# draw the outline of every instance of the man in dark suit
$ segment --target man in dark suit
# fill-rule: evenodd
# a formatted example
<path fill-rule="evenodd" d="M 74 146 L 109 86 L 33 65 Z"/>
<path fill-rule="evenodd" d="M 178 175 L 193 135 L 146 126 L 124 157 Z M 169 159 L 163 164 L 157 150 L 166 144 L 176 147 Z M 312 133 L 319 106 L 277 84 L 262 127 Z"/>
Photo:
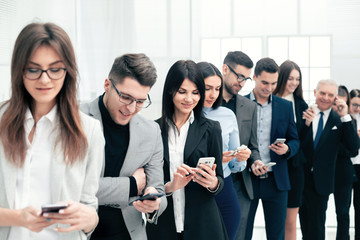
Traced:
<path fill-rule="evenodd" d="M 259 199 L 261 199 L 264 211 L 267 240 L 277 240 L 284 239 L 285 231 L 285 223 L 287 207 L 287 193 L 290 188 L 288 172 L 287 160 L 295 155 L 299 148 L 299 143 L 296 126 L 294 120 L 292 103 L 271 94 L 277 86 L 279 68 L 273 59 L 267 58 L 263 58 L 257 62 L 254 75 L 255 87 L 251 93 L 246 96 L 257 104 L 257 131 L 259 151 L 261 160 L 251 161 L 251 178 L 253 186 L 254 198 L 251 202 L 246 234 L 246 239 L 252 239 L 252 230 Z M 283 143 L 274 143 L 277 138 L 283 138 L 287 140 Z M 273 167 L 267 165 L 277 163 Z"/>
<path fill-rule="evenodd" d="M 230 108 L 236 115 L 238 125 L 240 140 L 240 144 L 247 145 L 252 152 L 250 158 L 251 159 L 256 160 L 260 159 L 257 142 L 257 111 L 256 104 L 248 99 L 238 94 L 238 93 L 245 84 L 247 80 L 251 80 L 250 76 L 253 63 L 251 59 L 244 53 L 240 51 L 234 51 L 228 53 L 224 60 L 222 70 L 224 82 L 223 93 L 223 106 Z M 243 171 L 232 175 L 235 188 L 241 208 L 241 217 L 240 226 L 237 233 L 236 239 L 241 240 L 245 239 L 245 234 L 248 215 L 250 208 L 251 199 L 253 199 L 253 191 L 249 169 L 248 167 Z"/>
<path fill-rule="evenodd" d="M 359 139 L 351 122 L 351 118 L 348 112 L 348 107 L 344 101 L 336 98 L 338 88 L 335 82 L 331 80 L 320 80 L 314 93 L 315 93 L 317 107 L 308 109 L 303 116 L 306 119 L 305 124 L 308 129 L 304 134 L 304 153 L 307 161 L 304 168 L 305 180 L 303 203 L 299 210 L 301 228 L 304 240 L 310 239 L 312 240 L 325 239 L 325 225 L 327 204 L 329 196 L 334 190 L 334 180 L 336 159 L 340 143 L 342 143 L 349 152 L 351 156 L 356 156 L 359 145 Z M 336 112 L 331 108 L 334 103 L 336 106 Z"/>

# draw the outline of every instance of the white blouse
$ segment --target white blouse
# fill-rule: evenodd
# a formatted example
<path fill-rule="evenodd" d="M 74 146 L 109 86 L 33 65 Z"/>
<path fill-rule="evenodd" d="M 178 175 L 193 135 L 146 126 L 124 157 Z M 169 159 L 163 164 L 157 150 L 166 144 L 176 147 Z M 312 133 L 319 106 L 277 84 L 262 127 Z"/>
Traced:
<path fill-rule="evenodd" d="M 194 120 L 194 115 L 192 111 L 190 116 L 183 126 L 181 127 L 179 132 L 174 123 L 169 123 L 168 138 L 169 154 L 170 168 L 170 172 L 171 182 L 174 178 L 174 174 L 177 172 L 177 168 L 183 164 L 184 160 L 184 150 L 187 136 L 190 125 Z M 181 188 L 173 192 L 172 198 L 173 198 L 174 213 L 176 228 L 177 232 L 181 233 L 180 232 L 184 231 L 185 204 L 185 189 Z"/>
<path fill-rule="evenodd" d="M 56 137 L 53 130 L 58 126 L 57 112 L 57 108 L 55 105 L 51 111 L 40 119 L 36 125 L 35 131 L 33 137 L 32 143 L 27 139 L 35 123 L 34 119 L 29 109 L 27 111 L 25 117 L 25 134 L 28 147 L 25 160 L 24 166 L 18 170 L 15 195 L 15 209 L 21 209 L 29 206 L 33 206 L 40 210 L 42 205 L 52 203 L 50 193 L 51 195 L 50 170 L 50 166 L 53 156 Z M 54 240 L 58 239 L 56 231 L 52 230 L 53 226 L 50 226 L 38 233 L 33 232 L 26 228 L 20 227 L 11 227 L 8 240 L 34 240 Z"/>

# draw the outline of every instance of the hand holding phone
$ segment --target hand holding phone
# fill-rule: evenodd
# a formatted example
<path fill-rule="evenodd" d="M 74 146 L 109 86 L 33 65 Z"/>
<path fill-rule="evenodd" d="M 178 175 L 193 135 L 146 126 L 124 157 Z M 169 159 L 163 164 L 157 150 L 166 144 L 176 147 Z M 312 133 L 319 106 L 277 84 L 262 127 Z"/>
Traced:
<path fill-rule="evenodd" d="M 241 145 L 241 146 L 236 148 L 236 149 L 231 151 L 231 153 L 226 156 L 234 156 L 239 152 L 246 149 L 248 147 L 245 145 Z"/>
<path fill-rule="evenodd" d="M 203 157 L 199 158 L 197 165 L 198 168 L 200 164 L 204 164 L 210 167 L 211 168 L 212 168 L 215 161 L 215 157 Z"/>
<path fill-rule="evenodd" d="M 273 144 L 276 145 L 279 143 L 280 143 L 284 144 L 286 140 L 285 138 L 277 138 L 274 142 Z"/>
<path fill-rule="evenodd" d="M 156 199 L 165 195 L 164 193 L 149 193 L 134 200 L 129 203 L 130 206 L 134 204 L 132 203 L 139 200 L 140 201 L 146 200 L 155 201 Z"/>
<path fill-rule="evenodd" d="M 45 213 L 57 213 L 62 209 L 66 209 L 64 208 L 68 207 L 68 204 L 46 204 L 41 206 L 42 211 L 41 214 L 42 216 Z"/>
<path fill-rule="evenodd" d="M 276 162 L 269 162 L 267 163 L 266 163 L 262 166 L 271 167 L 276 165 Z"/>
<path fill-rule="evenodd" d="M 208 166 L 208 167 L 212 169 L 213 165 L 215 161 L 215 157 L 203 157 L 199 158 L 197 165 L 197 168 L 203 169 L 200 166 L 200 164 L 204 164 Z M 203 176 L 199 173 L 196 174 L 200 174 L 198 175 Z"/>

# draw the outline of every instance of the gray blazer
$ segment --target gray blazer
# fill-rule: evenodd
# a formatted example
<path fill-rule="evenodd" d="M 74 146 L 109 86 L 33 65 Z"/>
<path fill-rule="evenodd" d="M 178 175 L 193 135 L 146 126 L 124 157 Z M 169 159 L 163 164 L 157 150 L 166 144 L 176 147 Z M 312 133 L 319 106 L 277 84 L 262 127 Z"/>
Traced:
<path fill-rule="evenodd" d="M 67 166 L 63 160 L 63 154 L 57 147 L 55 157 L 51 164 L 50 174 L 51 190 L 51 197 L 52 203 L 67 200 L 72 200 L 92 207 L 97 208 L 98 202 L 96 196 L 98 190 L 100 174 L 102 168 L 104 156 L 104 139 L 99 122 L 80 112 L 83 130 L 88 140 L 88 150 L 85 159 L 71 166 Z M 2 144 L 0 144 L 0 207 L 14 209 L 15 196 L 17 176 L 17 172 L 19 168 L 10 163 L 5 157 Z M 76 231 L 68 233 L 59 233 L 59 240 L 84 240 L 88 238 L 83 231 Z M 0 227 L 0 239 L 7 239 L 11 227 Z M 0 119 L 6 108 L 6 106 L 0 110 Z"/>
<path fill-rule="evenodd" d="M 242 172 L 242 176 L 245 186 L 248 195 L 250 199 L 253 199 L 253 191 L 250 173 L 248 168 L 250 164 L 256 160 L 260 160 L 260 155 L 258 150 L 257 135 L 257 104 L 250 100 L 245 97 L 238 94 L 236 98 L 236 116 L 239 130 L 240 140 L 240 144 L 246 144 L 252 152 L 250 158 L 248 162 L 248 167 Z"/>
<path fill-rule="evenodd" d="M 136 197 L 129 198 L 130 185 L 129 178 L 138 168 L 143 167 L 147 178 L 146 187 L 151 186 L 155 187 L 158 192 L 164 192 L 163 171 L 163 147 L 160 129 L 158 125 L 154 121 L 148 120 L 137 114 L 130 120 L 129 126 L 130 138 L 128 149 L 126 155 L 119 177 L 103 177 L 105 166 L 103 166 L 100 182 L 99 190 L 97 194 L 99 201 L 99 205 L 106 205 L 122 209 L 123 217 L 129 233 L 132 239 L 147 239 L 146 234 L 144 221 L 141 212 L 137 211 L 133 206 L 129 206 L 129 202 L 135 199 Z M 92 101 L 81 105 L 81 110 L 87 114 L 99 120 L 103 127 L 100 109 L 98 103 L 99 97 Z M 162 197 L 160 208 L 155 219 L 155 223 L 157 218 L 165 209 L 167 205 L 166 197 Z"/>

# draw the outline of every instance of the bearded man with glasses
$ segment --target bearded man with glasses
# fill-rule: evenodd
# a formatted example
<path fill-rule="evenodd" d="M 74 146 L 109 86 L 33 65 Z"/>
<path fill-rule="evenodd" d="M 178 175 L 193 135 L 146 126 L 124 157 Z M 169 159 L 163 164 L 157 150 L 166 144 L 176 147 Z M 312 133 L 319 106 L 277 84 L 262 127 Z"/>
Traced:
<path fill-rule="evenodd" d="M 92 235 L 91 240 L 124 239 L 146 239 L 145 224 L 143 224 L 142 213 L 145 213 L 149 222 L 156 222 L 158 217 L 166 207 L 167 202 L 165 197 L 149 200 L 131 202 L 140 196 L 152 193 L 164 193 L 163 174 L 163 145 L 159 126 L 153 121 L 145 119 L 137 114 L 141 109 L 148 107 L 151 103 L 149 92 L 157 77 L 155 66 L 145 54 L 127 54 L 115 59 L 113 66 L 104 84 L 105 93 L 91 102 L 81 105 L 81 109 L 87 114 L 99 120 L 102 125 L 106 143 L 105 148 L 105 166 L 102 172 L 99 189 L 97 196 L 99 200 L 99 224 Z"/>
<path fill-rule="evenodd" d="M 249 56 L 240 51 L 232 51 L 227 54 L 224 60 L 222 68 L 223 78 L 223 97 L 222 106 L 229 108 L 235 113 L 237 120 L 240 139 L 240 145 L 246 145 L 252 151 L 249 160 L 250 161 L 260 160 L 257 138 L 257 108 L 256 103 L 239 94 L 239 92 L 248 80 L 251 81 L 250 75 L 253 67 L 253 63 Z M 246 235 L 248 218 L 251 201 L 254 197 L 252 184 L 248 165 L 244 171 L 232 174 L 233 182 L 241 208 L 241 217 L 240 226 L 237 232 L 236 240 L 244 240 Z"/>

